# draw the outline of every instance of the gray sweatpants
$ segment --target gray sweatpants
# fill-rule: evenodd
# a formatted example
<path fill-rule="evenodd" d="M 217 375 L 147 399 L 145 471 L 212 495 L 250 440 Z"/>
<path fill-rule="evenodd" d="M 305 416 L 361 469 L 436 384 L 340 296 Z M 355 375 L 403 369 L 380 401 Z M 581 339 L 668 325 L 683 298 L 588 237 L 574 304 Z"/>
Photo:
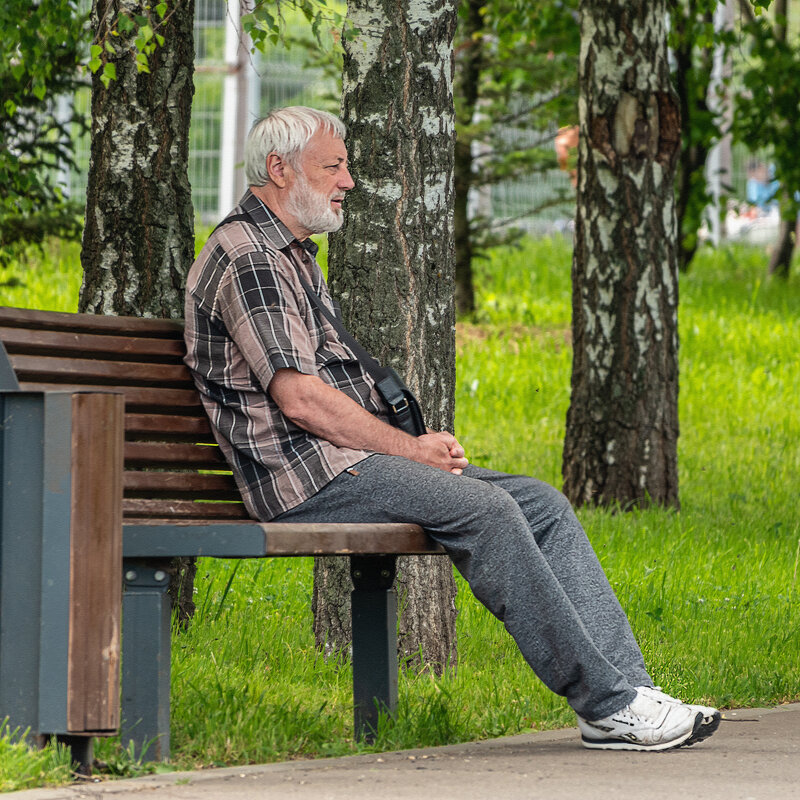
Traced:
<path fill-rule="evenodd" d="M 566 698 L 574 710 L 586 719 L 598 719 L 614 713 L 633 700 L 635 685 L 653 685 L 627 620 L 583 530 L 566 498 L 551 486 L 530 477 L 509 475 L 469 465 L 461 477 L 400 457 L 375 454 L 335 478 L 317 494 L 277 518 L 282 521 L 331 522 L 411 522 L 419 524 L 444 548 L 479 600 L 504 623 L 529 665 L 550 689 Z"/>

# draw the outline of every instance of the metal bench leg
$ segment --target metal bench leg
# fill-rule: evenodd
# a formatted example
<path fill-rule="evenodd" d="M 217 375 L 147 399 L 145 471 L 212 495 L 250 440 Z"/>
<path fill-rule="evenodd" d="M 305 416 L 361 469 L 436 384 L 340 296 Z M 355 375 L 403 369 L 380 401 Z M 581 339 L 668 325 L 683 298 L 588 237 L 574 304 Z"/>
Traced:
<path fill-rule="evenodd" d="M 70 748 L 72 762 L 77 765 L 76 770 L 77 774 L 86 777 L 91 776 L 92 772 L 93 758 L 93 738 L 89 736 L 65 735 L 57 735 L 57 741 L 61 744 Z"/>
<path fill-rule="evenodd" d="M 398 696 L 397 617 L 397 596 L 393 588 L 396 566 L 396 556 L 350 556 L 350 565 L 354 588 L 352 595 L 352 620 L 354 707 L 355 734 L 357 738 L 363 736 L 369 740 L 374 739 L 380 711 L 392 715 L 396 712 Z"/>
<path fill-rule="evenodd" d="M 124 748 L 133 740 L 136 754 L 149 760 L 167 760 L 170 752 L 170 604 L 167 592 L 169 577 L 164 569 L 156 565 L 125 559 L 123 566 L 124 585 L 122 643 L 122 710 L 121 741 Z"/>

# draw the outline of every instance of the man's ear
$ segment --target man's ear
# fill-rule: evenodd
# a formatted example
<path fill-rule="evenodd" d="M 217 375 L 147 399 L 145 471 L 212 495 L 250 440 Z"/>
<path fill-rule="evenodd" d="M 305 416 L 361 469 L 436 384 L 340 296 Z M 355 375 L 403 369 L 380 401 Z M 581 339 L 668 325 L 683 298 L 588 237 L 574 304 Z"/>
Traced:
<path fill-rule="evenodd" d="M 286 178 L 284 173 L 285 163 L 281 157 L 276 152 L 270 152 L 266 158 L 266 163 L 267 171 L 270 182 L 276 185 L 277 187 L 282 188 L 286 185 Z"/>

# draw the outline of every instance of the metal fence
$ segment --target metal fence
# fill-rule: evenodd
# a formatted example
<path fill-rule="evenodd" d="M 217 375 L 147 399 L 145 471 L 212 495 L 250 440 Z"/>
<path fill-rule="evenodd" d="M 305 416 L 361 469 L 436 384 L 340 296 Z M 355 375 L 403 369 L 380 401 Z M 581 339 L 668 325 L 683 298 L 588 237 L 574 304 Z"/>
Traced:
<path fill-rule="evenodd" d="M 190 146 L 189 172 L 194 207 L 198 218 L 203 224 L 211 224 L 229 211 L 245 188 L 242 160 L 244 139 L 253 121 L 273 107 L 292 104 L 314 105 L 336 111 L 337 81 L 319 68 L 307 66 L 303 48 L 274 47 L 264 52 L 252 53 L 240 34 L 239 5 L 221 0 L 196 0 L 194 33 L 196 52 Z M 505 182 L 480 192 L 471 201 L 472 208 L 489 215 L 499 224 L 509 221 L 536 234 L 570 230 L 574 211 L 574 201 L 553 203 L 554 198 L 573 195 L 567 174 L 555 168 L 530 178 Z M 89 161 L 88 136 L 77 142 L 77 169 L 61 175 L 67 190 L 74 198 L 85 193 Z M 723 182 L 736 188 L 737 195 L 743 199 L 746 153 L 735 150 L 724 160 L 728 167 Z M 542 146 L 541 134 L 522 130 L 509 130 L 505 135 L 521 147 Z M 84 110 L 89 108 L 90 93 L 87 87 L 74 98 L 75 105 Z"/>
<path fill-rule="evenodd" d="M 337 111 L 335 78 L 327 77 L 322 69 L 307 65 L 303 48 L 286 49 L 280 45 L 254 54 L 240 36 L 237 4 L 219 0 L 197 0 L 195 15 L 195 85 L 190 133 L 189 175 L 195 212 L 202 223 L 211 224 L 229 211 L 245 188 L 242 155 L 244 139 L 253 122 L 274 107 L 293 104 L 311 105 Z M 497 220 L 514 219 L 516 224 L 535 230 L 546 230 L 565 225 L 573 213 L 569 203 L 548 207 L 532 217 L 524 214 L 527 209 L 546 206 L 555 194 L 569 190 L 569 182 L 564 174 L 555 169 L 534 180 L 508 182 L 495 186 L 474 203 Z M 76 170 L 64 170 L 60 178 L 70 196 L 79 198 L 85 193 L 89 166 L 89 138 L 85 136 L 76 140 Z M 79 110 L 88 111 L 91 92 L 87 86 L 72 99 Z M 531 146 L 530 132 L 512 132 L 508 133 L 522 145 Z"/>

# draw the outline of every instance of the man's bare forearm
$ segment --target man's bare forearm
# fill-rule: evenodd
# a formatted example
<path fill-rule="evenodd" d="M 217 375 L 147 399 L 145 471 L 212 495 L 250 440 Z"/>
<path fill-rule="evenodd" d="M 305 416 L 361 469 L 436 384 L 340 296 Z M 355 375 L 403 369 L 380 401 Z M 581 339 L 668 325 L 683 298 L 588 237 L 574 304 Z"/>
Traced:
<path fill-rule="evenodd" d="M 319 377 L 302 374 L 292 369 L 282 369 L 277 372 L 270 383 L 268 391 L 285 415 L 296 425 L 337 446 L 401 456 L 451 472 L 460 472 L 467 463 L 463 450 L 451 434 L 444 432 L 434 432 L 416 438 L 376 418 L 342 392 L 326 384 Z"/>

